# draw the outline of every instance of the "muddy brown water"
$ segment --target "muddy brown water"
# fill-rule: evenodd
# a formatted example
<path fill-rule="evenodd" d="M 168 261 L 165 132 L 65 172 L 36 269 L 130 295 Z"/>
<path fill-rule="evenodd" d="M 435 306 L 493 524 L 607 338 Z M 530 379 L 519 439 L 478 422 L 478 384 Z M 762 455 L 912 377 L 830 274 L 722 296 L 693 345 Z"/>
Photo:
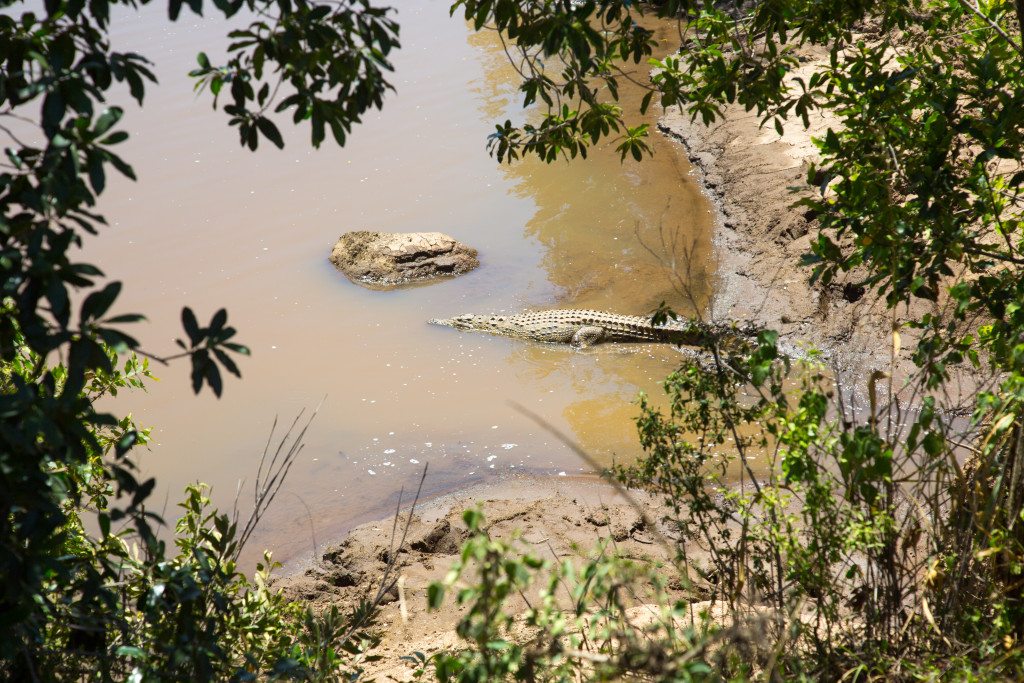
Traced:
<path fill-rule="evenodd" d="M 188 17 L 171 26 L 158 6 L 114 21 L 115 47 L 140 51 L 154 59 L 161 85 L 151 91 L 144 112 L 125 103 L 132 138 L 122 149 L 141 181 L 113 183 L 100 206 L 113 225 L 100 240 L 88 244 L 85 253 L 126 286 L 119 310 L 145 312 L 150 321 L 133 329 L 149 352 L 172 353 L 183 304 L 207 319 L 222 305 L 254 354 L 240 363 L 244 379 L 227 381 L 223 398 L 191 395 L 187 366 L 153 367 L 159 378 L 146 392 L 120 397 L 115 407 L 154 427 L 153 445 L 139 456 L 144 473 L 158 477 L 157 504 L 172 518 L 184 484 L 199 480 L 212 486 L 214 502 L 229 508 L 242 481 L 241 509 L 248 510 L 258 460 L 275 416 L 285 423 L 322 403 L 297 462 L 249 550 L 272 547 L 278 559 L 295 558 L 364 520 L 387 514 L 400 487 L 413 485 L 424 463 L 430 463 L 427 493 L 442 493 L 479 480 L 523 472 L 568 477 L 588 469 L 571 451 L 509 404 L 518 402 L 568 434 L 602 463 L 630 461 L 638 454 L 635 399 L 638 392 L 660 393 L 659 381 L 679 363 L 679 351 L 666 346 L 601 347 L 583 352 L 427 326 L 427 319 L 468 312 L 508 312 L 547 307 L 587 307 L 643 315 L 664 299 L 685 313 L 704 308 L 712 292 L 711 207 L 701 194 L 681 147 L 655 133 L 653 160 L 623 163 L 607 145 L 585 161 L 500 165 L 484 151 L 495 120 L 519 116 L 511 69 L 493 36 L 473 34 L 439 2 L 399 2 L 403 48 L 395 56 L 397 93 L 358 127 L 345 148 L 309 149 L 307 129 L 286 131 L 287 148 L 246 152 L 206 97 L 195 98 L 186 75 L 200 49 L 221 58 L 228 23 Z M 384 292 L 366 290 L 347 281 L 326 260 L 339 233 L 354 229 L 446 232 L 480 249 L 482 267 L 456 280 Z M 670 50 L 673 27 L 658 32 Z"/>

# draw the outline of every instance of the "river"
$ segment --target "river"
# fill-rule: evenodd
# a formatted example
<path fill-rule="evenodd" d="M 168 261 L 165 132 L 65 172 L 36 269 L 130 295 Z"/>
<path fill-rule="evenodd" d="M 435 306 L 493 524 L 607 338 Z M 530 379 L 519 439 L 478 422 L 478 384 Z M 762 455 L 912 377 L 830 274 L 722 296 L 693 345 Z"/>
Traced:
<path fill-rule="evenodd" d="M 639 452 L 634 424 L 637 392 L 660 393 L 659 381 L 679 363 L 679 351 L 666 346 L 601 347 L 581 352 L 427 326 L 429 318 L 552 307 L 586 307 L 643 315 L 665 300 L 685 314 L 706 307 L 713 286 L 712 214 L 680 146 L 654 132 L 654 159 L 622 162 L 607 144 L 584 161 L 499 165 L 484 148 L 495 121 L 521 116 L 511 71 L 492 34 L 474 34 L 440 2 L 399 0 L 402 48 L 395 56 L 397 92 L 355 129 L 346 148 L 310 149 L 307 128 L 285 131 L 284 151 L 264 143 L 256 155 L 240 148 L 222 113 L 212 111 L 207 96 L 195 97 L 187 74 L 200 50 L 222 59 L 229 23 L 186 16 L 168 25 L 163 8 L 151 6 L 114 20 L 114 47 L 139 51 L 153 59 L 161 85 L 151 90 L 144 111 L 124 101 L 131 138 L 120 150 L 137 171 L 139 183 L 113 182 L 100 206 L 112 225 L 85 253 L 126 286 L 118 310 L 144 312 L 150 320 L 132 330 L 152 353 L 173 353 L 181 306 L 193 306 L 202 321 L 223 305 L 253 355 L 240 361 L 243 379 L 227 381 L 223 398 L 192 395 L 186 365 L 153 368 L 161 380 L 117 400 L 114 410 L 132 411 L 140 423 L 155 427 L 152 446 L 137 454 L 143 471 L 159 480 L 154 506 L 172 518 L 184 484 L 199 480 L 211 485 L 216 504 L 230 508 L 241 481 L 251 484 L 274 417 L 286 422 L 321 405 L 298 459 L 252 546 L 274 548 L 278 560 L 294 558 L 364 520 L 387 514 L 400 487 L 413 485 L 424 463 L 430 463 L 427 493 L 441 493 L 486 478 L 524 473 L 567 477 L 588 469 L 577 457 L 510 404 L 522 404 L 565 432 L 602 463 L 631 461 Z M 393 231 L 439 230 L 480 249 L 481 268 L 454 280 L 384 292 L 354 286 L 326 258 L 340 233 L 358 229 Z M 666 49 L 671 49 L 674 26 L 657 32 Z M 624 89 L 624 97 L 635 102 L 640 93 Z"/>

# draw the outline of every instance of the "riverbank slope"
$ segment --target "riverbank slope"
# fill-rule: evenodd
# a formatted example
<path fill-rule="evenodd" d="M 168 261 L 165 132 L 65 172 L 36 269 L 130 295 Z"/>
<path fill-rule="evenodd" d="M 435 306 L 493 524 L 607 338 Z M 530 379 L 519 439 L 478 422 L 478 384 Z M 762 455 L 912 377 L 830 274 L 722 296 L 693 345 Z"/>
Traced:
<path fill-rule="evenodd" d="M 436 610 L 427 610 L 427 587 L 434 581 L 442 581 L 457 558 L 468 533 L 461 514 L 467 509 L 480 509 L 484 515 L 487 533 L 541 559 L 557 563 L 566 560 L 583 561 L 605 543 L 621 556 L 643 563 L 664 562 L 671 550 L 658 541 L 667 530 L 648 528 L 663 516 L 662 503 L 646 494 L 631 491 L 628 501 L 613 487 L 594 476 L 570 477 L 519 476 L 477 485 L 452 494 L 435 498 L 393 517 L 357 527 L 342 542 L 333 544 L 303 570 L 275 582 L 288 596 L 320 610 L 336 605 L 351 610 L 364 598 L 372 598 L 381 586 L 398 582 L 383 597 L 375 628 L 383 639 L 374 653 L 382 658 L 366 664 L 366 674 L 384 680 L 414 680 L 415 665 L 399 658 L 418 652 L 428 655 L 460 644 L 454 628 L 466 610 L 450 598 Z M 509 610 L 526 609 L 525 603 L 519 598 L 510 600 Z"/>
<path fill-rule="evenodd" d="M 828 286 L 810 283 L 811 268 L 800 264 L 819 228 L 812 215 L 794 203 L 815 191 L 806 182 L 809 166 L 817 160 L 817 150 L 812 139 L 841 124 L 832 114 L 814 113 L 806 130 L 797 119 L 790 122 L 781 137 L 771 125 L 762 127 L 756 114 L 736 105 L 726 107 L 720 120 L 707 127 L 676 107 L 669 108 L 658 121 L 659 130 L 682 143 L 718 213 L 715 239 L 719 266 L 715 294 L 709 314 L 712 319 L 751 321 L 780 332 L 781 345 L 790 348 L 811 347 L 821 351 L 844 387 L 861 396 L 871 374 L 877 371 L 892 373 L 896 393 L 916 370 L 910 355 L 918 340 L 915 331 L 902 324 L 909 318 L 943 307 L 919 301 L 894 313 L 875 292 L 859 285 L 864 273 L 854 272 Z M 982 379 L 965 367 L 954 369 L 947 406 L 956 407 L 961 397 L 971 397 Z M 827 54 L 805 49 L 801 66 L 790 78 L 807 78 L 827 60 Z M 894 345 L 894 330 L 900 333 Z"/>

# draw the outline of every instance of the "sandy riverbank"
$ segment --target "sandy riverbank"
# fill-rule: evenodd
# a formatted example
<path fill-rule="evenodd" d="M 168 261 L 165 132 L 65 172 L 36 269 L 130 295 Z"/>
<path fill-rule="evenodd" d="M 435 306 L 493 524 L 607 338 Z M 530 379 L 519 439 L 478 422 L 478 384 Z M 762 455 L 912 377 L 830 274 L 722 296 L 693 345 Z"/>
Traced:
<path fill-rule="evenodd" d="M 839 125 L 834 116 L 813 114 L 806 130 L 797 119 L 790 122 L 781 137 L 770 124 L 761 128 L 759 116 L 736 105 L 726 108 L 721 119 L 707 127 L 676 107 L 666 111 L 657 124 L 662 132 L 682 142 L 718 212 L 716 243 L 719 266 L 710 315 L 713 319 L 751 321 L 778 331 L 783 348 L 814 348 L 821 351 L 845 387 L 860 395 L 873 371 L 891 372 L 897 392 L 916 369 L 910 356 L 918 338 L 915 331 L 902 324 L 908 317 L 906 310 L 890 311 L 874 291 L 858 286 L 863 273 L 855 272 L 828 286 L 810 283 L 811 269 L 800 264 L 818 230 L 815 220 L 794 203 L 814 191 L 806 182 L 809 167 L 818 157 L 812 139 Z M 945 405 L 957 407 L 960 396 L 971 396 L 981 379 L 967 368 L 955 369 Z M 807 79 L 827 54 L 805 50 L 802 65 L 792 76 Z M 915 316 L 925 312 L 927 304 L 921 301 L 909 313 Z M 893 330 L 898 329 L 901 343 L 894 357 Z"/>
<path fill-rule="evenodd" d="M 376 652 L 382 659 L 368 666 L 368 674 L 387 680 L 411 680 L 412 668 L 398 658 L 419 651 L 428 655 L 459 644 L 454 628 L 463 612 L 450 598 L 438 611 L 427 611 L 427 588 L 431 582 L 444 579 L 467 535 L 461 512 L 479 506 L 484 512 L 489 533 L 496 538 L 516 541 L 521 549 L 552 561 L 586 557 L 602 540 L 613 544 L 617 553 L 641 562 L 659 562 L 668 554 L 643 520 L 658 521 L 664 511 L 659 501 L 639 492 L 631 494 L 632 504 L 608 484 L 595 477 L 555 477 L 525 476 L 482 484 L 420 504 L 413 513 L 405 547 L 399 554 L 391 578 L 401 577 L 401 586 L 385 596 L 376 628 L 384 637 Z M 408 510 L 401 515 L 396 538 L 393 544 L 394 517 L 356 527 L 342 542 L 329 546 L 317 561 L 298 573 L 276 582 L 289 596 L 323 610 L 333 604 L 350 608 L 379 588 L 392 547 L 398 547 Z"/>

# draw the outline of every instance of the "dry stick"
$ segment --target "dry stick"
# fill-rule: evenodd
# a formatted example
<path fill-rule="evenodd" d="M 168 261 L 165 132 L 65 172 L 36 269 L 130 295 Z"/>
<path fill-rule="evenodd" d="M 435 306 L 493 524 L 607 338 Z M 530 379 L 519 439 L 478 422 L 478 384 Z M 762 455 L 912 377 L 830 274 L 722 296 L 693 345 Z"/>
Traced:
<path fill-rule="evenodd" d="M 389 558 L 389 562 L 382 577 L 380 586 L 374 601 L 375 605 L 391 587 L 387 584 L 387 580 L 391 572 L 397 564 L 397 559 L 399 554 L 404 546 L 412 520 L 415 509 L 422 491 L 422 487 L 428 471 L 429 462 L 424 467 L 411 508 L 403 530 L 401 540 L 397 548 Z M 397 528 L 397 520 L 400 514 L 400 507 L 396 509 L 395 525 Z M 394 532 L 393 530 L 392 541 L 392 549 L 394 540 Z"/>
<path fill-rule="evenodd" d="M 396 505 L 396 512 L 393 518 L 393 527 L 389 538 L 388 561 L 390 563 L 396 555 L 394 551 L 394 542 L 397 535 L 396 533 L 404 494 L 404 485 L 399 489 L 398 499 Z M 411 520 L 411 513 L 407 522 Z"/>
<path fill-rule="evenodd" d="M 254 510 L 258 509 L 260 505 L 260 498 L 261 488 L 260 484 L 268 453 L 278 421 L 278 416 L 275 415 L 270 432 L 259 462 L 257 473 L 254 485 Z M 239 518 L 239 513 L 238 502 L 244 483 L 244 479 L 240 479 L 236 491 L 236 495 L 232 509 L 232 520 L 233 524 L 237 525 Z M 287 438 L 287 434 L 283 438 Z"/>
<path fill-rule="evenodd" d="M 296 444 L 290 447 L 279 469 L 269 478 L 265 487 L 261 487 L 261 492 L 258 502 L 245 526 L 241 540 L 242 545 L 246 542 L 253 532 L 260 516 L 266 511 L 280 490 L 295 460 L 304 448 L 304 444 Z M 301 438 L 305 430 L 298 436 Z"/>
<path fill-rule="evenodd" d="M 256 478 L 256 485 L 254 488 L 254 504 L 258 503 L 259 493 L 259 483 L 262 477 L 262 471 L 278 421 L 278 416 L 275 415 L 272 425 L 259 465 Z"/>
<path fill-rule="evenodd" d="M 421 493 L 423 484 L 429 467 L 429 463 L 425 465 L 418 485 L 416 494 L 403 530 L 402 539 L 396 551 L 389 556 L 387 565 L 381 579 L 381 585 L 370 604 L 373 609 L 377 608 L 385 594 L 397 583 L 397 579 L 388 584 L 387 580 L 392 570 L 397 566 L 398 556 L 404 546 L 408 531 L 411 525 L 413 515 Z M 338 642 L 342 644 L 346 642 L 363 627 L 369 617 L 369 611 L 362 617 L 351 624 L 345 635 L 340 638 Z M 393 545 L 394 532 L 397 528 L 397 521 L 400 515 L 400 503 L 396 510 L 392 538 L 392 549 Z"/>
<path fill-rule="evenodd" d="M 267 469 L 265 480 L 259 479 L 254 483 L 257 491 L 254 508 L 240 535 L 236 552 L 236 558 L 251 537 L 263 515 L 275 499 L 298 456 L 304 448 L 303 438 L 322 405 L 323 400 L 311 414 L 306 423 L 295 437 L 286 451 L 284 449 L 298 420 L 305 411 L 301 411 L 283 436 Z M 263 476 L 263 461 L 267 452 L 265 449 L 264 457 L 261 461 L 259 477 Z"/>
<path fill-rule="evenodd" d="M 307 518 L 309 522 L 313 549 L 313 557 L 316 558 L 318 554 L 318 545 L 316 537 L 315 526 L 311 511 L 308 505 L 301 496 L 294 492 L 290 492 L 294 497 L 298 499 L 305 509 L 307 513 Z"/>
<path fill-rule="evenodd" d="M 237 525 L 239 516 L 239 509 L 238 502 L 245 482 L 245 478 L 240 478 L 236 485 L 236 492 L 232 507 L 232 523 Z"/>
<path fill-rule="evenodd" d="M 266 480 L 257 481 L 258 496 L 265 496 L 267 491 L 273 484 L 279 472 L 274 471 L 275 466 L 280 458 L 288 438 L 302 416 L 304 412 L 304 408 L 296 417 L 291 425 L 285 433 L 277 447 L 267 469 L 266 476 Z M 300 433 L 300 439 L 296 443 L 302 438 Z"/>

